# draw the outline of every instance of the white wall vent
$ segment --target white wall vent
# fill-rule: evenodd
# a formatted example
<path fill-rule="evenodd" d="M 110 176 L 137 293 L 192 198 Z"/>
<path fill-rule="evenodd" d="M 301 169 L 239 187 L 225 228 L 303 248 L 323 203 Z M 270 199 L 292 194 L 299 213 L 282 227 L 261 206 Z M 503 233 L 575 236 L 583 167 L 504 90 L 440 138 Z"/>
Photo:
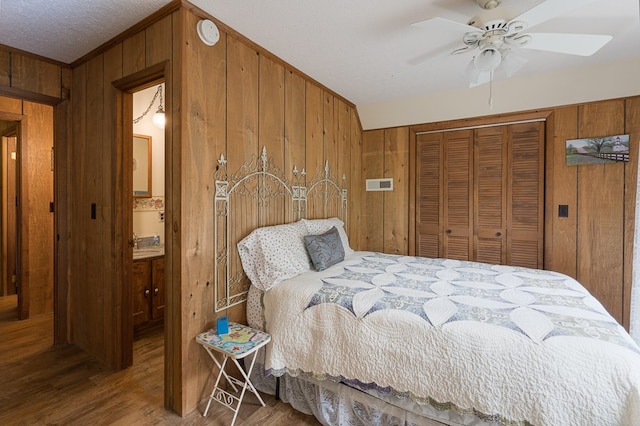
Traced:
<path fill-rule="evenodd" d="M 366 179 L 366 191 L 393 191 L 393 178 L 382 178 L 380 179 Z"/>

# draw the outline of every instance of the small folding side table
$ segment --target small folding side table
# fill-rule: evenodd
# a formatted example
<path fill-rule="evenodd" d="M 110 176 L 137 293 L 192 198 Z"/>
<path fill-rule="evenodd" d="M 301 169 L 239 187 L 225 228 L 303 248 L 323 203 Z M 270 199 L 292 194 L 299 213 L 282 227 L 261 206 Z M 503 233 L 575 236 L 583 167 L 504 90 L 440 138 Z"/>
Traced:
<path fill-rule="evenodd" d="M 203 346 L 216 365 L 219 371 L 203 416 L 206 417 L 212 401 L 217 401 L 233 411 L 234 416 L 230 426 L 233 426 L 237 417 L 239 409 L 246 392 L 247 388 L 255 394 L 262 406 L 266 405 L 250 380 L 250 375 L 254 366 L 258 349 L 267 344 L 271 339 L 269 334 L 238 323 L 229 322 L 229 333 L 219 335 L 212 329 L 198 335 L 195 340 Z M 231 376 L 224 371 L 229 359 L 235 364 L 243 377 L 243 381 Z M 239 397 L 230 393 L 219 387 L 220 380 L 223 375 L 235 393 L 241 388 Z M 253 354 L 249 367 L 245 370 L 237 361 Z M 222 363 L 215 356 L 214 351 L 222 355 Z"/>

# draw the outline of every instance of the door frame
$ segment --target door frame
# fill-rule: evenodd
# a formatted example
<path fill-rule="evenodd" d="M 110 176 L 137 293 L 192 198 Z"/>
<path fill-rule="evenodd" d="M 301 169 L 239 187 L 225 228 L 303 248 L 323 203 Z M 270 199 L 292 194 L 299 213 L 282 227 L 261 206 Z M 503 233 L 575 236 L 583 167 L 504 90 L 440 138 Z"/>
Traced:
<path fill-rule="evenodd" d="M 15 217 L 13 221 L 9 223 L 9 216 L 10 200 L 7 200 L 7 211 L 3 212 L 7 217 L 2 216 L 2 230 L 0 234 L 3 240 L 3 247 L 4 255 L 2 258 L 2 265 L 4 269 L 8 266 L 8 257 L 6 256 L 9 252 L 10 242 L 13 246 L 13 254 L 12 258 L 15 262 L 15 271 L 16 281 L 12 281 L 7 273 L 8 268 L 2 272 L 2 280 L 4 289 L 3 294 L 8 295 L 8 289 L 11 283 L 15 285 L 18 281 L 20 272 L 19 255 L 19 245 L 18 210 L 17 198 L 20 190 L 18 183 L 19 171 L 19 163 L 17 159 L 18 150 L 20 145 L 19 130 L 19 122 L 13 121 L 14 125 L 10 126 L 3 130 L 0 136 L 3 140 L 2 147 L 2 153 L 3 165 L 8 166 L 3 171 L 3 175 L 1 181 L 3 186 L 2 193 L 3 200 L 9 196 L 3 192 L 13 189 L 16 199 L 16 203 L 14 203 L 14 213 Z M 6 155 L 6 163 L 4 163 L 6 154 L 10 151 L 9 147 L 5 147 L 4 142 L 5 137 L 7 140 L 15 138 L 15 151 L 16 155 L 12 176 L 13 180 L 10 188 L 9 170 L 10 156 Z M 20 296 L 19 291 L 22 286 L 17 286 L 16 290 L 18 301 L 18 306 L 21 306 Z M 10 228 L 13 228 L 13 241 L 9 241 Z M 9 122 L 9 121 L 2 119 L 2 121 Z"/>
<path fill-rule="evenodd" d="M 116 175 L 120 180 L 116 188 L 116 201 L 121 208 L 117 208 L 115 222 L 117 231 L 114 237 L 117 256 L 115 265 L 118 284 L 121 310 L 119 321 L 121 327 L 119 331 L 120 338 L 116 345 L 120 350 L 118 363 L 120 368 L 125 368 L 133 364 L 133 291 L 132 287 L 133 271 L 133 251 L 131 238 L 133 231 L 133 180 L 125 177 L 133 175 L 133 93 L 162 82 L 165 84 L 165 92 L 169 93 L 168 62 L 163 62 L 112 82 L 116 92 L 116 110 L 117 124 L 115 145 L 116 159 Z M 169 317 L 164 319 L 164 338 L 166 354 L 172 341 L 167 338 L 173 319 Z M 170 251 L 170 239 L 166 238 L 169 233 L 169 221 L 165 223 L 165 254 Z M 165 378 L 168 371 L 173 371 L 173 367 L 165 356 Z M 165 115 L 169 110 L 169 96 L 165 96 Z M 165 126 L 165 147 L 168 139 L 169 126 Z M 166 289 L 171 286 L 165 285 L 165 300 L 171 295 Z M 167 384 L 165 379 L 165 395 L 167 395 Z M 165 198 L 171 195 L 165 193 Z"/>
<path fill-rule="evenodd" d="M 27 117 L 23 115 L 0 111 L 0 120 L 5 121 L 11 121 L 16 123 L 15 129 L 11 129 L 12 135 L 15 131 L 16 143 L 16 153 L 17 159 L 15 167 L 16 212 L 16 233 L 15 248 L 17 268 L 16 274 L 17 280 L 18 320 L 29 319 L 29 297 L 28 264 L 23 263 L 25 258 L 22 254 L 23 242 L 28 240 L 28 220 L 22 220 L 22 200 L 28 195 L 23 193 L 26 190 L 22 183 L 25 177 L 22 176 L 22 170 L 26 170 L 26 159 L 22 152 L 22 140 L 25 133 L 23 127 L 26 123 Z M 3 132 L 2 137 L 6 136 Z"/>

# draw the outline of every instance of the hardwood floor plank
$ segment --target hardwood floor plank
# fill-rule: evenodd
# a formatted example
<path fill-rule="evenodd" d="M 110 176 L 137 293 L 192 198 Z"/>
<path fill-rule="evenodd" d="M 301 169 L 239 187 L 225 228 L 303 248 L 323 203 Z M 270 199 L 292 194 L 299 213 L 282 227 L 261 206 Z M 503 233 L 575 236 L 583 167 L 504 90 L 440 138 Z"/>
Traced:
<path fill-rule="evenodd" d="M 75 346 L 53 347 L 53 315 L 48 315 L 19 322 L 10 314 L 17 304 L 0 296 L 0 320 L 0 338 L 0 426 L 30 425 L 191 425 L 228 426 L 233 418 L 233 412 L 213 402 L 206 418 L 202 416 L 206 403 L 206 398 L 199 404 L 198 409 L 183 418 L 165 409 L 163 400 L 164 338 L 162 329 L 150 330 L 137 336 L 134 345 L 134 366 L 115 373 Z M 267 406 L 261 407 L 254 395 L 246 394 L 235 425 L 320 425 L 314 417 L 305 415 L 269 395 L 262 395 Z"/>

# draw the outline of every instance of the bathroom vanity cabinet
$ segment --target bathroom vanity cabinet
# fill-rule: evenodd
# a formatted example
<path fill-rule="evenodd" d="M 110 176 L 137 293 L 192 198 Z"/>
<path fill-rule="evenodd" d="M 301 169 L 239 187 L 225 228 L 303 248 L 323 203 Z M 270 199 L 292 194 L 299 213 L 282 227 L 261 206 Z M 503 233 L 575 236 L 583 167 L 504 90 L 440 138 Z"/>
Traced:
<path fill-rule="evenodd" d="M 157 324 L 162 322 L 164 314 L 164 256 L 138 259 L 133 261 L 133 317 L 134 329 L 138 329 Z"/>

